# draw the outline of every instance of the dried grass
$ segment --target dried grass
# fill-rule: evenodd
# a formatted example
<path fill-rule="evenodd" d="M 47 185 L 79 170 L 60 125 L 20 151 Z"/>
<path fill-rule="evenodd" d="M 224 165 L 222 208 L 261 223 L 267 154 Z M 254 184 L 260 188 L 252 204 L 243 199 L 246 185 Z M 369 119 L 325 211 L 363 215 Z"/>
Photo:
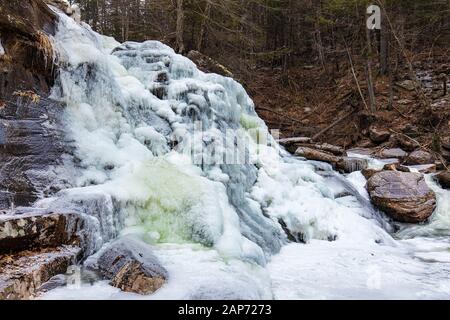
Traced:
<path fill-rule="evenodd" d="M 19 98 L 28 100 L 28 101 L 33 103 L 36 104 L 40 102 L 41 97 L 37 94 L 32 91 L 15 91 L 13 94 L 13 96 L 19 97 Z"/>
<path fill-rule="evenodd" d="M 44 32 L 40 31 L 38 31 L 37 36 L 37 46 L 38 50 L 42 53 L 44 60 L 45 65 L 47 66 L 49 62 L 53 64 L 54 59 L 54 50 L 53 45 L 50 39 Z"/>

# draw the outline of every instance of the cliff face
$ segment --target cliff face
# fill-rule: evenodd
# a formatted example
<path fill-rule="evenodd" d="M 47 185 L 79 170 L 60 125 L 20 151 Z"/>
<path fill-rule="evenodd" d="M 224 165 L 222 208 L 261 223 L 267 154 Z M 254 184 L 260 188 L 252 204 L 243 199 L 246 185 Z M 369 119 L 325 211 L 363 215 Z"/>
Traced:
<path fill-rule="evenodd" d="M 3 1 L 0 5 L 0 37 L 6 53 L 0 59 L 0 68 L 1 72 L 0 79 L 0 96 L 3 101 L 14 97 L 14 92 L 32 90 L 42 93 L 47 93 L 53 81 L 52 50 L 47 34 L 54 34 L 56 17 L 46 4 L 40 0 L 31 0 L 25 1 L 14 0 L 10 1 Z"/>
<path fill-rule="evenodd" d="M 57 189 L 50 167 L 58 163 L 63 153 L 59 121 L 62 108 L 48 99 L 49 91 L 53 84 L 57 70 L 53 62 L 53 50 L 48 36 L 54 34 L 56 26 L 57 17 L 42 0 L 11 0 L 0 2 L 0 40 L 4 51 L 0 56 L 0 210 L 9 208 L 14 205 L 25 206 L 33 202 L 41 195 L 49 194 Z"/>

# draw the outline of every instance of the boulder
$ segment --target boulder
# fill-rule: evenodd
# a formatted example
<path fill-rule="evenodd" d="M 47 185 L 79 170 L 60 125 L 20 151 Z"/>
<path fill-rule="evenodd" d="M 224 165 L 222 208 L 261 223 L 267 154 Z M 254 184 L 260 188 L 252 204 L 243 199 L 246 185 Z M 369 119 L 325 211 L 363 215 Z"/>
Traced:
<path fill-rule="evenodd" d="M 168 278 L 168 273 L 161 265 L 157 258 L 154 256 L 150 246 L 133 238 L 127 237 L 115 241 L 108 245 L 98 253 L 96 260 L 88 264 L 88 268 L 92 269 L 98 272 L 105 278 L 111 280 L 111 285 L 115 286 L 123 291 L 146 295 L 153 293 L 164 285 Z"/>
<path fill-rule="evenodd" d="M 410 173 L 395 171 L 383 171 L 373 175 L 368 181 L 367 186 L 372 202 L 376 207 L 390 215 L 395 221 L 410 223 L 418 223 L 426 221 L 432 214 L 436 207 L 436 196 L 426 183 L 423 175 L 419 173 Z"/>
<path fill-rule="evenodd" d="M 58 274 L 65 273 L 69 266 L 73 265 L 77 261 L 77 257 L 80 253 L 80 248 L 75 246 L 63 246 L 55 248 L 47 248 L 34 251 L 23 251 L 17 254 L 11 255 L 0 255 L 0 300 L 11 300 L 28 299 L 35 296 L 42 285 L 53 277 Z"/>
<path fill-rule="evenodd" d="M 407 157 L 408 155 L 408 153 L 403 150 L 399 148 L 395 148 L 391 149 L 386 149 L 382 150 L 379 154 L 379 157 L 383 159 L 389 159 L 394 158 L 403 159 Z"/>
<path fill-rule="evenodd" d="M 408 165 L 419 165 L 434 164 L 435 160 L 434 156 L 430 153 L 422 150 L 418 150 L 409 154 L 409 155 L 406 159 L 405 164 Z"/>
<path fill-rule="evenodd" d="M 403 149 L 410 152 L 420 148 L 420 144 L 416 141 L 404 135 L 399 134 L 395 136 L 395 143 L 396 143 Z"/>
<path fill-rule="evenodd" d="M 380 129 L 375 127 L 371 127 L 369 130 L 369 136 L 372 142 L 373 141 L 375 143 L 382 143 L 388 140 L 390 140 L 389 139 L 391 135 L 389 131 L 388 130 Z"/>
<path fill-rule="evenodd" d="M 435 177 L 439 183 L 442 187 L 442 188 L 446 189 L 450 189 L 450 171 L 444 171 L 440 173 Z"/>

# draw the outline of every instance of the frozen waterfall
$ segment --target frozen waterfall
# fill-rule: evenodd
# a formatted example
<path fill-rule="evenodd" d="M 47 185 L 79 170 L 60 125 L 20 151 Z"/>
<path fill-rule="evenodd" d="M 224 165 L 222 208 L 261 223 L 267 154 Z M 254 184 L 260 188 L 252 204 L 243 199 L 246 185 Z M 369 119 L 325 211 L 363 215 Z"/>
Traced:
<path fill-rule="evenodd" d="M 421 284 L 425 263 L 412 254 L 413 248 L 427 246 L 427 241 L 395 241 L 387 231 L 384 223 L 359 200 L 364 199 L 363 176 L 358 172 L 344 178 L 361 194 L 341 197 L 343 185 L 331 175 L 321 174 L 312 163 L 290 157 L 279 147 L 255 112 L 253 103 L 241 85 L 232 79 L 199 71 L 192 62 L 160 42 L 152 41 L 141 43 L 128 42 L 122 44 L 93 32 L 87 24 L 80 24 L 61 13 L 57 34 L 53 39 L 60 69 L 58 82 L 53 89 L 52 97 L 65 105 L 65 120 L 68 141 L 75 155 L 64 164 L 75 182 L 73 188 L 60 192 L 55 198 L 42 200 L 39 206 L 60 207 L 82 206 L 86 212 L 98 219 L 101 226 L 101 242 L 106 242 L 120 235 L 133 234 L 151 245 L 170 274 L 169 284 L 149 298 L 240 298 L 244 299 L 358 297 L 381 297 L 382 292 L 377 285 L 383 286 L 384 279 L 400 281 L 398 297 L 424 297 L 445 295 L 450 291 L 449 268 L 440 268 L 429 283 Z M 50 298 L 143 298 L 122 293 L 102 282 L 75 290 L 57 289 L 46 295 Z M 367 274 L 373 266 L 376 277 L 374 286 L 367 285 Z M 305 244 L 290 244 L 281 224 L 299 241 Z M 445 248 L 445 241 L 430 247 Z M 434 281 L 444 281 L 441 287 L 436 288 Z M 367 265 L 367 270 L 360 270 L 360 264 Z M 348 285 L 352 276 L 357 284 Z"/>

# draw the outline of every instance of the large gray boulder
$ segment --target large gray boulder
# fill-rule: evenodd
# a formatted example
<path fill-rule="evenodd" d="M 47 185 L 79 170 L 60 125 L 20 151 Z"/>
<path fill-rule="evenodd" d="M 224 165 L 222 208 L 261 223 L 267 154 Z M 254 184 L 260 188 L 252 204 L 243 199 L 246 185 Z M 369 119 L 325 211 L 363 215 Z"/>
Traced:
<path fill-rule="evenodd" d="M 410 153 L 405 162 L 405 164 L 410 165 L 419 165 L 434 164 L 435 160 L 434 156 L 430 153 L 422 150 L 417 150 L 411 153 Z"/>
<path fill-rule="evenodd" d="M 151 294 L 162 287 L 166 282 L 168 278 L 168 274 L 153 253 L 150 246 L 136 239 L 130 237 L 126 237 L 117 240 L 109 244 L 97 254 L 97 258 L 93 261 L 88 261 L 86 265 L 90 269 L 98 272 L 105 278 L 111 280 L 111 285 L 115 286 L 123 291 L 146 295 Z"/>
<path fill-rule="evenodd" d="M 369 194 L 374 205 L 392 217 L 395 221 L 410 223 L 418 223 L 426 221 L 432 214 L 436 207 L 436 196 L 426 183 L 423 175 L 419 173 L 413 173 L 393 171 L 384 171 L 376 173 L 368 180 L 367 187 Z"/>
<path fill-rule="evenodd" d="M 395 158 L 400 159 L 402 160 L 408 156 L 408 153 L 403 150 L 399 148 L 395 148 L 391 149 L 386 149 L 382 150 L 379 154 L 379 157 L 383 159 L 390 159 Z"/>

